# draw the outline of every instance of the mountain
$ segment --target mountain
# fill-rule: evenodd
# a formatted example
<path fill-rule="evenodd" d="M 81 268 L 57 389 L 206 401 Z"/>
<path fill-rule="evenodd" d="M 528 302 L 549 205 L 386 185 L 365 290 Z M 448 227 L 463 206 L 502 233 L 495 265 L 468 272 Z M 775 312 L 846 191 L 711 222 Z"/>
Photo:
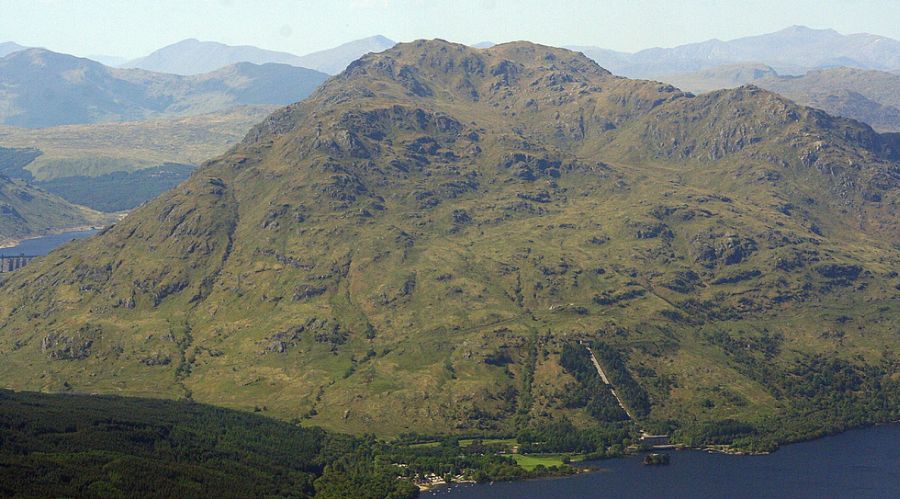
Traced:
<path fill-rule="evenodd" d="M 0 57 L 4 57 L 9 54 L 15 52 L 28 48 L 13 42 L 2 42 L 0 45 Z"/>
<path fill-rule="evenodd" d="M 157 116 L 203 114 L 245 104 L 286 104 L 304 98 L 327 77 L 323 73 L 282 64 L 263 64 L 239 63 L 207 74 L 192 76 L 180 76 L 133 69 L 114 69 L 90 60 L 40 49 L 29 49 L 11 54 L 0 60 L 0 123 L 29 128 L 72 124 L 136 120 Z"/>
<path fill-rule="evenodd" d="M 65 246 L 0 281 L 0 385 L 16 390 L 71 391 L 190 399 L 354 433 L 520 435 L 535 449 L 548 442 L 534 428 L 620 428 L 631 423 L 691 445 L 730 444 L 770 449 L 772 444 L 900 417 L 898 312 L 900 139 L 751 86 L 694 96 L 664 84 L 615 77 L 581 54 L 521 41 L 479 50 L 437 40 L 408 43 L 359 59 L 304 100 L 271 114 L 229 152 L 202 165 L 188 180 L 94 237 Z M 590 356 L 607 372 L 626 411 L 600 380 Z"/>
<path fill-rule="evenodd" d="M 86 56 L 86 58 L 98 62 L 107 66 L 113 67 L 122 65 L 128 62 L 128 59 L 123 57 L 117 56 L 98 54 L 93 54 Z"/>
<path fill-rule="evenodd" d="M 296 64 L 307 67 L 329 74 L 336 74 L 341 72 L 353 61 L 368 53 L 383 51 L 392 47 L 395 42 L 380 35 L 349 42 L 330 49 L 312 53 L 300 57 Z"/>
<path fill-rule="evenodd" d="M 472 47 L 475 48 L 483 49 L 492 47 L 497 44 L 496 43 L 489 41 L 483 41 L 473 44 Z"/>
<path fill-rule="evenodd" d="M 286 64 L 298 67 L 309 68 L 327 74 L 335 74 L 341 72 L 349 63 L 370 52 L 380 52 L 393 46 L 395 42 L 379 35 L 345 43 L 337 47 L 300 56 L 282 52 L 276 52 L 249 46 L 231 46 L 215 42 L 208 42 L 189 39 L 164 47 L 145 57 L 123 64 L 122 68 L 139 68 L 157 72 L 185 75 L 194 75 L 211 72 L 228 65 L 243 62 L 248 62 L 257 64 L 272 63 Z"/>
<path fill-rule="evenodd" d="M 892 70 L 900 66 L 900 42 L 889 38 L 865 33 L 844 35 L 830 29 L 813 29 L 802 26 L 795 26 L 773 33 L 741 38 L 729 41 L 712 40 L 669 48 L 651 48 L 631 54 L 610 51 L 593 47 L 580 47 L 576 48 L 616 74 L 632 77 L 657 78 L 663 75 L 694 72 L 722 65 L 751 62 L 768 65 L 783 73 L 798 73 L 810 69 L 837 66 L 847 66 L 865 69 Z"/>
<path fill-rule="evenodd" d="M 627 68 L 629 59 L 633 54 L 590 46 L 569 46 L 565 48 L 582 53 L 593 60 L 602 67 L 616 74 L 620 74 L 624 75 L 625 68 Z"/>
<path fill-rule="evenodd" d="M 0 245 L 7 246 L 25 238 L 49 234 L 76 227 L 99 226 L 111 223 L 114 219 L 108 215 L 80 206 L 72 204 L 52 194 L 36 188 L 21 180 L 15 180 L 0 174 Z"/>
<path fill-rule="evenodd" d="M 769 66 L 748 64 L 723 66 L 689 74 L 662 76 L 663 80 L 683 89 L 695 92 L 704 92 L 725 88 L 731 88 L 750 83 L 783 95 L 801 104 L 821 109 L 831 114 L 855 119 L 865 122 L 877 130 L 889 132 L 900 132 L 900 75 L 886 72 L 842 67 L 810 71 L 801 76 L 782 76 Z"/>
<path fill-rule="evenodd" d="M 159 49 L 144 57 L 130 61 L 122 65 L 123 68 L 136 68 L 156 72 L 183 75 L 195 75 L 211 72 L 236 63 L 247 62 L 258 64 L 274 63 L 305 67 L 298 56 L 283 52 L 272 51 L 250 46 L 232 46 L 216 42 L 202 41 L 195 39 L 187 39 Z"/>
<path fill-rule="evenodd" d="M 831 114 L 848 117 L 862 121 L 881 131 L 900 132 L 900 75 L 880 71 L 846 68 L 845 67 L 811 71 L 800 77 L 768 77 L 756 83 L 760 86 L 781 94 L 802 104 L 822 109 Z"/>
<path fill-rule="evenodd" d="M 696 93 L 703 93 L 721 89 L 736 88 L 747 84 L 754 83 L 769 77 L 777 78 L 781 76 L 771 67 L 764 64 L 744 63 L 742 64 L 728 64 L 690 73 L 666 75 L 659 75 L 660 80 L 674 85 L 680 89 Z"/>

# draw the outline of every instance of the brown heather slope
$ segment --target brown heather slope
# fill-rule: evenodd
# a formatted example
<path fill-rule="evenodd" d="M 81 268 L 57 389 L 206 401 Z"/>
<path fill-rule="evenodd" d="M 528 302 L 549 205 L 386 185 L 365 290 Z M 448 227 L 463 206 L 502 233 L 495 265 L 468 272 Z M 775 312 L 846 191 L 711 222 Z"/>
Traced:
<path fill-rule="evenodd" d="M 614 378 L 635 380 L 624 395 L 646 424 L 689 427 L 730 418 L 753 424 L 801 420 L 813 431 L 899 416 L 898 359 L 898 140 L 853 121 L 831 117 L 751 86 L 694 97 L 666 85 L 615 77 L 578 53 L 526 43 L 508 43 L 481 51 L 441 41 L 418 41 L 362 58 L 305 100 L 271 114 L 228 153 L 207 163 L 181 186 L 142 207 L 100 236 L 66 246 L 3 281 L 0 308 L 0 384 L 10 388 L 184 397 L 353 432 L 505 432 L 565 416 L 581 426 L 595 424 L 572 375 L 559 362 L 565 345 L 581 339 L 604 342 L 623 360 Z"/>

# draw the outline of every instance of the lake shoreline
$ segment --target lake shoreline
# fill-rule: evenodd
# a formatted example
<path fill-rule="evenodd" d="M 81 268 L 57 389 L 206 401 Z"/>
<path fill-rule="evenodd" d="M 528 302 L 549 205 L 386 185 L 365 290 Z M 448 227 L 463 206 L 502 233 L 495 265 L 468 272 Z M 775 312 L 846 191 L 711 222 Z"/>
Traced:
<path fill-rule="evenodd" d="M 490 486 L 496 483 L 525 483 L 529 482 L 559 480 L 585 475 L 608 473 L 609 469 L 603 467 L 602 462 L 632 459 L 642 454 L 656 451 L 661 452 L 670 452 L 674 455 L 693 452 L 713 455 L 743 457 L 762 457 L 776 455 L 783 447 L 819 441 L 832 437 L 839 436 L 854 431 L 860 431 L 887 426 L 900 426 L 900 420 L 893 420 L 848 427 L 836 432 L 830 432 L 810 438 L 781 442 L 774 451 L 760 451 L 756 452 L 730 448 L 726 446 L 714 446 L 710 445 L 694 447 L 678 444 L 665 449 L 645 449 L 633 448 L 622 455 L 579 462 L 577 467 L 572 463 L 575 472 L 567 474 L 549 474 L 545 476 L 532 477 L 495 482 L 490 482 Z M 469 480 L 438 484 L 419 488 L 423 494 L 431 492 L 437 493 L 454 485 L 488 485 L 487 481 L 480 483 Z M 592 464 L 586 467 L 585 463 Z"/>
<path fill-rule="evenodd" d="M 900 430 L 900 420 L 857 426 L 811 439 L 781 444 L 777 450 L 767 454 L 743 454 L 743 458 L 730 458 L 741 454 L 729 454 L 704 448 L 680 448 L 681 452 L 671 451 L 672 465 L 663 467 L 643 466 L 637 451 L 624 456 L 579 463 L 576 473 L 567 477 L 535 478 L 439 489 L 424 493 L 422 497 L 450 496 L 494 499 L 515 498 L 595 497 L 597 487 L 603 487 L 611 497 L 706 497 L 710 496 L 749 497 L 804 497 L 819 497 L 828 491 L 842 490 L 844 496 L 865 497 L 889 497 L 900 491 L 900 451 L 892 444 Z"/>

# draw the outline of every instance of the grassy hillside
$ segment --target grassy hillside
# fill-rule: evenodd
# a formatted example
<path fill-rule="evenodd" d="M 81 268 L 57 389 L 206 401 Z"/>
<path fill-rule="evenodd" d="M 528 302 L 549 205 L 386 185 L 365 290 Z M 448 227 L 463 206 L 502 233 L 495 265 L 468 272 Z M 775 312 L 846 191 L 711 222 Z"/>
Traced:
<path fill-rule="evenodd" d="M 230 152 L 203 165 L 185 184 L 137 210 L 102 235 L 61 249 L 0 283 L 0 384 L 17 389 L 79 391 L 190 399 L 245 410 L 264 406 L 269 415 L 354 433 L 463 433 L 532 435 L 529 445 L 540 445 L 546 428 L 598 428 L 621 420 L 612 398 L 578 388 L 591 385 L 568 350 L 594 344 L 642 426 L 675 432 L 682 441 L 720 443 L 767 439 L 765 444 L 900 416 L 898 398 L 898 213 L 898 139 L 750 86 L 695 97 L 663 84 L 614 77 L 580 54 L 526 43 L 503 44 L 482 51 L 440 41 L 422 41 L 363 58 L 304 101 L 270 115 Z M 767 432 L 778 421 L 785 432 Z"/>

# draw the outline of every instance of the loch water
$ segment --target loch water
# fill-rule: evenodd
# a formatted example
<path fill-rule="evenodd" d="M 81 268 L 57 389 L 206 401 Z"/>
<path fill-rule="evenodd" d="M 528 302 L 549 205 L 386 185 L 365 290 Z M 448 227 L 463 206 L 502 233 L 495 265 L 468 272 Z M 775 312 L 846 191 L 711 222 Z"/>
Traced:
<path fill-rule="evenodd" d="M 0 249 L 0 256 L 17 256 L 21 255 L 34 256 L 42 256 L 47 254 L 55 248 L 72 240 L 90 236 L 98 232 L 95 228 L 94 230 L 76 231 L 50 235 L 22 241 L 17 245 L 12 247 Z"/>
<path fill-rule="evenodd" d="M 567 498 L 824 498 L 900 498 L 900 423 L 850 431 L 807 442 L 786 445 L 772 454 L 756 456 L 739 456 L 696 451 L 667 451 L 672 458 L 669 466 L 644 466 L 641 455 L 579 464 L 595 471 L 570 477 L 487 484 L 461 484 L 428 492 L 422 497 L 487 498 L 496 499 Z"/>

